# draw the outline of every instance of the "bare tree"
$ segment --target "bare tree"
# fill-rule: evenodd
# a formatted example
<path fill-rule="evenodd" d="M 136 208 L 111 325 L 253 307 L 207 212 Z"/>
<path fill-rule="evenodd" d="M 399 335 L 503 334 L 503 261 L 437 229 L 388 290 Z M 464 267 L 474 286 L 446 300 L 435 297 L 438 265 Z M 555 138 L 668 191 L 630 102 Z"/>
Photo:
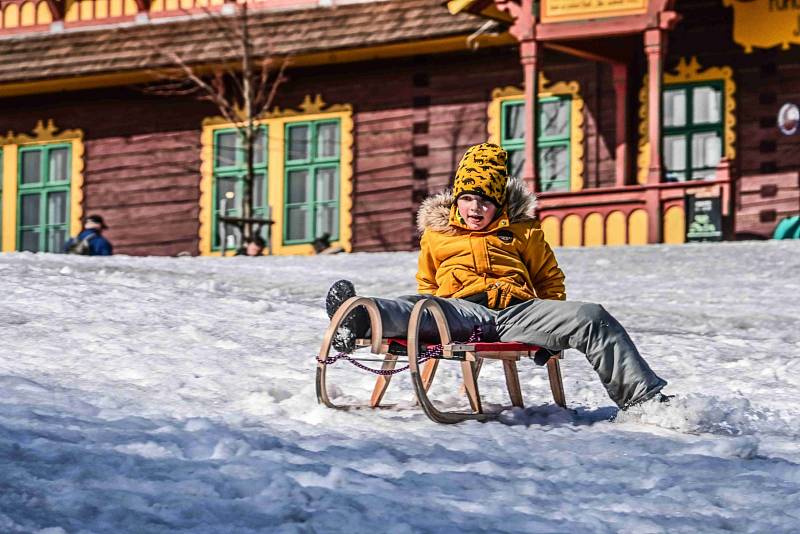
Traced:
<path fill-rule="evenodd" d="M 146 88 L 147 93 L 168 96 L 192 95 L 201 100 L 213 103 L 224 118 L 234 126 L 240 139 L 246 165 L 246 172 L 243 183 L 241 226 L 244 239 L 248 239 L 254 236 L 257 223 L 253 221 L 255 172 L 254 168 L 258 118 L 271 107 L 279 87 L 286 79 L 284 74 L 289 62 L 289 57 L 278 59 L 272 57 L 269 45 L 263 50 L 255 50 L 247 4 L 242 3 L 236 14 L 228 15 L 206 9 L 205 14 L 223 39 L 232 60 L 223 65 L 204 70 L 172 49 L 168 43 L 160 43 L 156 49 L 158 54 L 170 61 L 171 67 L 157 73 L 159 80 Z"/>

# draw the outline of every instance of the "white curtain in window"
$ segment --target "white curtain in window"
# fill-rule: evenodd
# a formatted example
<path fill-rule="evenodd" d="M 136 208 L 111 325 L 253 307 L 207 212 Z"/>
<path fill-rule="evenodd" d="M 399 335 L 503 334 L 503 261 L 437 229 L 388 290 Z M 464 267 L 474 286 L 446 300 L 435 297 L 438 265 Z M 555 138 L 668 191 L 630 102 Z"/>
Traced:
<path fill-rule="evenodd" d="M 675 90 L 668 90 L 664 92 L 664 125 L 667 127 L 681 127 L 686 125 L 686 97 L 685 90 L 681 89 Z"/>
<path fill-rule="evenodd" d="M 706 86 L 693 88 L 693 124 L 708 124 L 719 123 L 721 119 L 721 92 L 716 87 Z"/>
<path fill-rule="evenodd" d="M 667 170 L 676 171 L 684 171 L 686 168 L 686 138 L 682 135 L 673 135 L 664 137 L 664 164 Z"/>
<path fill-rule="evenodd" d="M 692 168 L 700 168 L 717 167 L 721 158 L 721 140 L 716 132 L 699 133 L 694 135 L 692 141 Z"/>

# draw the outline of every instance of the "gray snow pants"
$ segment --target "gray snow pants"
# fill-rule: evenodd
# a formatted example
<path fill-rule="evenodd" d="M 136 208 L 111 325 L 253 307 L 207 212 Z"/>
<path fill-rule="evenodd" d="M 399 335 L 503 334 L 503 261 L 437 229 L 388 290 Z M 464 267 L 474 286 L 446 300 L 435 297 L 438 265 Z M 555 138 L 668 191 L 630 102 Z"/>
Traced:
<path fill-rule="evenodd" d="M 373 298 L 381 311 L 384 337 L 405 337 L 412 308 L 417 301 L 424 298 L 433 298 L 442 306 L 454 341 L 466 341 L 476 327 L 481 327 L 482 341 L 514 341 L 537 345 L 555 352 L 572 348 L 583 352 L 597 373 L 609 396 L 620 408 L 649 399 L 658 393 L 668 383 L 653 372 L 638 351 L 624 328 L 601 305 L 583 302 L 534 299 L 514 305 L 502 310 L 493 310 L 467 300 L 442 298 L 425 295 L 412 295 L 391 299 Z M 438 339 L 438 330 L 431 315 L 427 312 L 420 327 L 420 339 Z"/>

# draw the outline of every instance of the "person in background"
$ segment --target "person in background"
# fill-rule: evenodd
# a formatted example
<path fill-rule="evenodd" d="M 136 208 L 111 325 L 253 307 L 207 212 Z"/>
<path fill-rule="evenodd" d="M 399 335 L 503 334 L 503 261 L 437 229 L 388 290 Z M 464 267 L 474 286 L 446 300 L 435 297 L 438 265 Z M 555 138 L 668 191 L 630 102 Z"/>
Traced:
<path fill-rule="evenodd" d="M 246 241 L 244 245 L 237 250 L 235 256 L 262 256 L 266 244 L 263 238 L 256 235 Z"/>
<path fill-rule="evenodd" d="M 327 232 L 318 237 L 313 241 L 312 245 L 315 254 L 327 255 L 341 253 L 339 252 L 344 252 L 344 248 L 340 246 L 332 246 L 330 240 L 330 233 Z"/>
<path fill-rule="evenodd" d="M 70 238 L 64 245 L 64 253 L 94 256 L 109 256 L 113 254 L 113 249 L 112 245 L 108 239 L 102 235 L 103 230 L 108 228 L 103 219 L 102 216 L 94 214 L 87 217 L 85 221 L 83 230 L 75 237 Z"/>

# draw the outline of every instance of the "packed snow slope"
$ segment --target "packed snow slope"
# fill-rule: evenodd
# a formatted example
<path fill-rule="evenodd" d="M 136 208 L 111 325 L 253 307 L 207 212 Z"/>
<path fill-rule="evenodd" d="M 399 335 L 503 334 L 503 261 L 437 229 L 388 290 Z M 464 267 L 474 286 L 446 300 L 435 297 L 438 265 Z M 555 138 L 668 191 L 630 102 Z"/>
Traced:
<path fill-rule="evenodd" d="M 393 380 L 386 400 L 400 405 L 390 410 L 335 411 L 317 405 L 314 390 L 315 358 L 327 320 L 322 304 L 327 287 L 337 278 L 351 278 L 363 295 L 389 296 L 414 292 L 415 253 L 356 254 L 321 257 L 232 258 L 97 258 L 20 253 L 0 257 L 0 532 L 88 533 L 409 532 L 797 532 L 800 527 L 800 241 L 557 250 L 571 299 L 600 302 L 625 325 L 653 368 L 670 383 L 666 391 L 678 395 L 671 403 L 618 414 L 585 358 L 570 350 L 562 367 L 570 412 L 553 406 L 544 369 L 526 360 L 519 365 L 527 409 L 506 411 L 498 422 L 436 426 L 414 404 L 407 374 Z M 367 401 L 374 378 L 340 361 L 329 372 L 337 402 Z M 467 406 L 458 392 L 458 365 L 443 363 L 431 394 L 446 407 Z M 500 364 L 489 362 L 481 377 L 482 395 L 491 410 L 508 403 Z"/>

